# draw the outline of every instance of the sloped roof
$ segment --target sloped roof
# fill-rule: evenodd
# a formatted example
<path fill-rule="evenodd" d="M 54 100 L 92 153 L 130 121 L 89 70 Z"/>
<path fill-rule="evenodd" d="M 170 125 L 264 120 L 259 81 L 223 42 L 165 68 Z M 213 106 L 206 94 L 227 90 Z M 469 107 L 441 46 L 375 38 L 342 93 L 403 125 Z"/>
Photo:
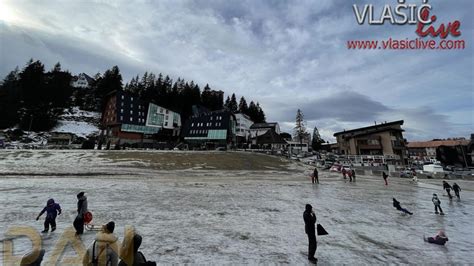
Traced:
<path fill-rule="evenodd" d="M 470 141 L 468 140 L 434 140 L 432 141 L 414 142 L 410 142 L 407 144 L 407 148 L 436 148 L 440 146 L 456 146 L 460 145 L 464 146 L 468 145 Z"/>
<path fill-rule="evenodd" d="M 278 134 L 272 129 L 270 130 L 269 130 L 264 134 L 257 137 L 257 143 L 260 144 L 286 144 L 287 142 Z M 252 138 L 255 139 L 255 138 L 256 137 Z"/>
<path fill-rule="evenodd" d="M 333 137 L 334 136 L 350 133 L 357 134 L 361 134 L 373 133 L 388 130 L 393 130 L 397 128 L 392 128 L 390 127 L 399 125 L 400 126 L 404 124 L 404 120 L 399 120 L 397 121 L 389 122 L 375 125 L 366 127 L 343 131 L 334 133 Z"/>
<path fill-rule="evenodd" d="M 251 129 L 260 128 L 272 128 L 276 127 L 277 123 L 275 122 L 271 123 L 255 123 L 250 127 Z"/>

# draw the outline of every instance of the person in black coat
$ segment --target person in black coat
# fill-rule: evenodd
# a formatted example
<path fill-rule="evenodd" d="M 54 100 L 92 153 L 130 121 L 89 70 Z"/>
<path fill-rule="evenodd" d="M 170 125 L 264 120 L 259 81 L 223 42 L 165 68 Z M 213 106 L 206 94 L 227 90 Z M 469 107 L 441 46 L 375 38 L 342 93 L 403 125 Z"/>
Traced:
<path fill-rule="evenodd" d="M 388 180 L 387 182 L 388 175 L 384 172 L 383 171 L 382 176 L 385 182 L 385 186 L 388 186 Z"/>
<path fill-rule="evenodd" d="M 303 216 L 305 224 L 305 232 L 308 236 L 309 245 L 308 248 L 308 260 L 314 263 L 318 262 L 317 261 L 317 260 L 314 256 L 317 248 L 317 244 L 315 228 L 316 220 L 316 216 L 310 204 L 306 204 L 306 208 L 303 214 Z"/>
<path fill-rule="evenodd" d="M 87 197 L 86 197 L 84 192 L 81 192 L 77 194 L 78 203 L 77 201 L 77 215 L 73 223 L 74 227 L 76 231 L 76 235 L 78 235 L 83 234 L 84 230 L 84 216 L 88 209 Z"/>
<path fill-rule="evenodd" d="M 402 208 L 400 204 L 400 202 L 398 202 L 394 197 L 393 200 L 393 205 L 396 209 L 405 213 L 407 213 L 411 215 L 414 214 L 412 213 L 406 209 Z"/>
<path fill-rule="evenodd" d="M 452 187 L 454 191 L 456 196 L 457 196 L 458 199 L 460 199 L 460 194 L 458 193 L 462 190 L 461 189 L 455 182 Z"/>
<path fill-rule="evenodd" d="M 445 181 L 443 181 L 443 189 L 445 189 L 450 199 L 452 199 L 452 194 L 451 196 L 450 191 L 452 188 L 450 184 Z"/>
<path fill-rule="evenodd" d="M 319 185 L 319 181 L 317 168 L 315 168 L 313 173 L 312 182 L 313 183 L 315 183 L 315 180 Z"/>

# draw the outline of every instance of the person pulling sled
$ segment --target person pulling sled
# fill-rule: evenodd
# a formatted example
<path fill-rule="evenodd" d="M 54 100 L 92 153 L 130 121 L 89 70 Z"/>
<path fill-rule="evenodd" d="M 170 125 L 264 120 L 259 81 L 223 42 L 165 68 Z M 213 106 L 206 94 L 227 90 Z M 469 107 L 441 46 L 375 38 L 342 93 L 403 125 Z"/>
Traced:
<path fill-rule="evenodd" d="M 77 194 L 78 203 L 77 201 L 77 215 L 73 223 L 74 227 L 76 231 L 76 235 L 80 235 L 83 234 L 84 230 L 84 217 L 88 211 L 88 207 L 87 198 L 84 192 L 81 192 Z"/>

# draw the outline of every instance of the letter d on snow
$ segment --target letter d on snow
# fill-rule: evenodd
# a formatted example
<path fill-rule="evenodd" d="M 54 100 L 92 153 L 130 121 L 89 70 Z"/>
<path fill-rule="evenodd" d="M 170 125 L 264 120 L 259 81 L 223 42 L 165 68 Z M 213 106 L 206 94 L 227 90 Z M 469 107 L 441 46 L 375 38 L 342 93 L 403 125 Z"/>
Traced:
<path fill-rule="evenodd" d="M 22 255 L 18 256 L 13 256 L 13 238 L 20 236 L 26 236 L 31 240 L 32 244 L 32 250 L 38 249 L 39 251 L 42 247 L 42 242 L 41 237 L 37 231 L 37 230 L 31 227 L 27 226 L 15 226 L 9 228 L 5 233 L 5 239 L 3 242 L 3 258 L 2 265 L 8 266 L 13 265 L 19 265 L 22 259 Z"/>

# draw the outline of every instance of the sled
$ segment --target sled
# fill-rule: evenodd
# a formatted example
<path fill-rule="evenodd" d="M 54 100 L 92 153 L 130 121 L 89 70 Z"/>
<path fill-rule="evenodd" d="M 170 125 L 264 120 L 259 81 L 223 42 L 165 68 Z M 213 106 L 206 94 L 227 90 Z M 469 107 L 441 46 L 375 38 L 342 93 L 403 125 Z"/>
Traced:
<path fill-rule="evenodd" d="M 102 230 L 102 225 L 96 225 L 92 224 L 92 222 L 93 216 L 91 212 L 86 212 L 84 215 L 84 225 L 86 230 L 91 231 L 98 231 Z"/>

